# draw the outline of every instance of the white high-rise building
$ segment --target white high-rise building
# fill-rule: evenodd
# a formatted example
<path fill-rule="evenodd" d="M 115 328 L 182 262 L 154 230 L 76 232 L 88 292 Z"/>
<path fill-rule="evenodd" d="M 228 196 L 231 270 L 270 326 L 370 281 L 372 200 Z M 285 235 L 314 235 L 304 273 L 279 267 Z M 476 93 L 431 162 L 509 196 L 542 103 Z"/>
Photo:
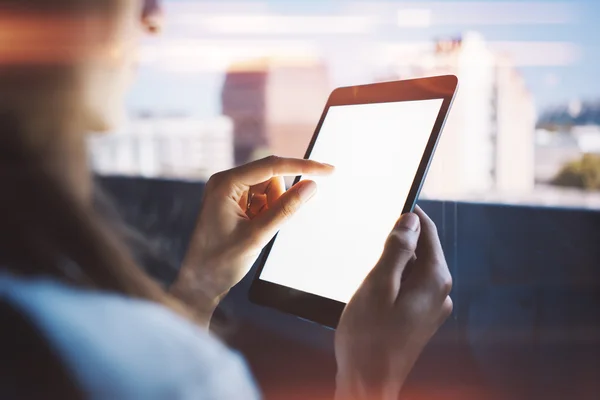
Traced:
<path fill-rule="evenodd" d="M 432 49 L 416 56 L 410 63 L 403 62 L 396 70 L 396 78 L 404 78 L 448 74 L 453 74 L 459 77 L 459 89 L 443 133 L 422 194 L 431 198 L 467 198 L 489 192 L 512 193 L 525 193 L 534 189 L 534 162 L 536 113 L 532 97 L 526 89 L 524 81 L 510 61 L 510 57 L 493 52 L 478 33 L 468 33 L 457 39 L 442 40 L 435 43 Z"/>
<path fill-rule="evenodd" d="M 220 117 L 210 120 L 181 116 L 146 116 L 133 118 L 126 123 L 120 131 L 108 135 L 92 136 L 90 140 L 90 152 L 94 170 L 100 174 L 121 175 L 139 175 L 149 177 L 165 177 L 206 180 L 216 172 L 234 167 L 233 150 L 233 123 L 228 117 Z"/>

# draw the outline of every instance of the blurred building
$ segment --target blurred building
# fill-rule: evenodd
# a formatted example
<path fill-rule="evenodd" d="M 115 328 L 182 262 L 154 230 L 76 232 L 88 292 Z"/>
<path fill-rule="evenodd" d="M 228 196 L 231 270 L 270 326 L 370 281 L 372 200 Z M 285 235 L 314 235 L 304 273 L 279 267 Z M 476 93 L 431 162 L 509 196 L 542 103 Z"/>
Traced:
<path fill-rule="evenodd" d="M 313 134 L 330 91 L 330 86 L 327 68 L 321 61 L 313 59 L 293 59 L 267 58 L 234 65 L 227 72 L 222 93 L 222 113 L 230 117 L 234 123 L 235 153 L 235 162 L 239 164 L 270 154 L 292 157 L 302 157 Z"/>
<path fill-rule="evenodd" d="M 139 175 L 151 177 L 165 177 L 206 180 L 215 172 L 230 168 L 234 165 L 233 154 L 233 124 L 229 118 L 221 117 L 210 120 L 174 115 L 146 115 L 134 117 L 119 131 L 109 135 L 94 136 L 90 138 L 90 152 L 94 170 L 101 174 L 126 175 Z"/>
<path fill-rule="evenodd" d="M 547 184 L 551 182 L 565 165 L 582 157 L 582 152 L 577 140 L 570 132 L 560 131 L 550 131 L 543 129 L 536 129 L 536 136 L 535 161 L 535 177 L 536 183 Z"/>
<path fill-rule="evenodd" d="M 437 41 L 431 49 L 415 55 L 408 63 L 404 60 L 396 69 L 394 78 L 402 78 L 448 74 L 453 74 L 459 77 L 458 93 L 443 133 L 423 191 L 424 196 L 435 198 L 460 198 L 466 195 L 495 191 L 507 193 L 520 193 L 534 190 L 534 165 L 536 113 L 532 97 L 525 87 L 525 83 L 508 57 L 491 51 L 478 33 L 468 33 L 459 38 Z"/>
<path fill-rule="evenodd" d="M 570 131 L 576 140 L 582 153 L 600 154 L 600 125 L 583 125 L 581 126 L 573 126 Z"/>

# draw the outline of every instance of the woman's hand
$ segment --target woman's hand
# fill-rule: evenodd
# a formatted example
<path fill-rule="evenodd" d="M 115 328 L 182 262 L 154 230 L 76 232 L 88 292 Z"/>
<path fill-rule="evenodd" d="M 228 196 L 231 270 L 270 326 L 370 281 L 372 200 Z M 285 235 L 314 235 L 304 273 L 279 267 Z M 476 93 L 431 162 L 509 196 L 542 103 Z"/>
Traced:
<path fill-rule="evenodd" d="M 443 253 L 434 223 L 423 211 L 417 208 L 416 213 L 402 216 L 387 240 L 382 257 L 348 304 L 341 318 L 335 337 L 335 347 L 338 366 L 337 389 L 337 400 L 387 399 L 395 400 L 409 372 L 426 344 L 450 314 L 452 310 L 452 302 L 449 296 L 452 280 Z"/>
<path fill-rule="evenodd" d="M 273 156 L 216 174 L 207 182 L 203 202 L 195 230 L 179 276 L 170 291 L 198 312 L 200 317 L 209 319 L 221 298 L 246 275 L 263 248 L 273 237 L 285 221 L 289 218 L 307 201 L 316 193 L 316 182 L 306 180 L 298 183 L 285 192 L 283 176 L 312 175 L 323 175 L 333 172 L 333 166 L 303 159 L 280 158 Z"/>

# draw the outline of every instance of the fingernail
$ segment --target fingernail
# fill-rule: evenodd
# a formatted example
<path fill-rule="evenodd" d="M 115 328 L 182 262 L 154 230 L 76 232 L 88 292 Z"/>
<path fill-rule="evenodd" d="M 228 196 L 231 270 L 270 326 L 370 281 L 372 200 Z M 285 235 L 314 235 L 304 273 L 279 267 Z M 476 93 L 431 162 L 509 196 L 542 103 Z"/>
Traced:
<path fill-rule="evenodd" d="M 306 183 L 303 183 L 298 189 L 298 193 L 302 201 L 305 202 L 312 198 L 316 192 L 317 188 L 317 186 L 315 182 L 311 181 L 306 181 Z"/>
<path fill-rule="evenodd" d="M 407 229 L 413 231 L 417 231 L 419 227 L 420 223 L 419 217 L 415 214 L 411 213 L 407 213 L 407 214 L 402 215 L 397 224 L 397 228 L 402 228 Z"/>
<path fill-rule="evenodd" d="M 336 168 L 332 165 L 327 163 L 321 163 L 322 165 L 327 167 L 331 169 L 332 169 Z"/>

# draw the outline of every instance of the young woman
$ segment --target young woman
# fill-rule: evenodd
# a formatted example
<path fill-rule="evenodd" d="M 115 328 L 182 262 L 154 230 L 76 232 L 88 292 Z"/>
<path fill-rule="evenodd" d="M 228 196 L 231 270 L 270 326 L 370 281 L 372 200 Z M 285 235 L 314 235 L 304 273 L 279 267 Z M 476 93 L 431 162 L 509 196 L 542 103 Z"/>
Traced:
<path fill-rule="evenodd" d="M 160 13 L 155 0 L 0 0 L 0 275 L 0 398 L 221 399 L 251 399 L 260 397 L 241 359 L 208 334 L 206 326 L 221 297 L 247 273 L 254 259 L 271 237 L 316 191 L 316 183 L 307 180 L 285 192 L 282 176 L 332 173 L 333 167 L 311 161 L 271 157 L 217 174 L 208 182 L 196 229 L 180 273 L 170 290 L 164 291 L 137 266 L 118 231 L 95 211 L 92 200 L 92 181 L 86 158 L 85 133 L 109 129 L 119 117 L 123 95 L 133 70 L 137 38 L 142 29 L 152 33 L 160 29 Z M 402 216 L 389 237 L 382 256 L 344 311 L 336 336 L 335 348 L 338 365 L 337 394 L 338 399 L 396 399 L 407 375 L 426 343 L 451 312 L 451 280 L 434 224 L 419 208 L 416 213 Z"/>

